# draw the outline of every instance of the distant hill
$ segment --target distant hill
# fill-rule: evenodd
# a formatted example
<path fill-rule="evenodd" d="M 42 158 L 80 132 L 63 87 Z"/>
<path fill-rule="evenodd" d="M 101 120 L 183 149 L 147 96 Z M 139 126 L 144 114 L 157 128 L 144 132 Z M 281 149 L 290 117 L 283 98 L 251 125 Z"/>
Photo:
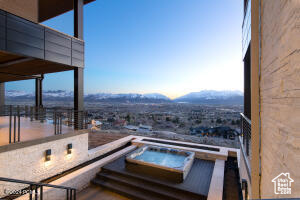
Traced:
<path fill-rule="evenodd" d="M 164 103 L 171 102 L 171 99 L 161 94 L 156 93 L 146 94 L 128 93 L 130 94 L 118 94 L 102 93 L 98 93 L 96 94 L 90 94 L 85 96 L 85 100 L 88 102 L 111 102 L 130 103 Z"/>
<path fill-rule="evenodd" d="M 85 95 L 84 100 L 87 102 L 98 102 L 131 103 L 173 103 L 171 102 L 179 103 L 183 103 L 210 104 L 243 104 L 243 93 L 239 91 L 222 91 L 206 90 L 202 90 L 204 91 L 190 93 L 180 97 L 172 100 L 164 95 L 158 93 L 142 94 L 133 93 L 121 94 L 102 93 L 90 94 Z M 69 92 L 64 90 L 48 90 L 43 92 L 43 101 L 73 101 L 73 92 Z M 34 93 L 30 93 L 22 91 L 10 90 L 6 90 L 6 99 L 14 101 L 28 101 L 34 100 Z"/>
<path fill-rule="evenodd" d="M 178 98 L 174 99 L 174 102 L 190 103 L 205 104 L 243 104 L 243 93 L 240 91 L 224 91 L 206 90 L 202 90 L 204 91 L 197 92 L 193 92 L 185 95 Z"/>
<path fill-rule="evenodd" d="M 86 102 L 99 102 L 134 103 L 162 103 L 171 102 L 171 99 L 159 93 L 141 94 L 134 93 L 124 94 L 99 93 L 95 94 L 87 94 L 84 98 Z M 68 92 L 64 90 L 46 90 L 48 91 L 43 91 L 43 100 L 46 101 L 72 101 L 73 99 L 73 92 Z M 28 93 L 23 91 L 12 90 L 8 90 L 7 92 L 6 90 L 6 100 L 23 101 L 34 100 L 36 94 L 32 93 Z"/>

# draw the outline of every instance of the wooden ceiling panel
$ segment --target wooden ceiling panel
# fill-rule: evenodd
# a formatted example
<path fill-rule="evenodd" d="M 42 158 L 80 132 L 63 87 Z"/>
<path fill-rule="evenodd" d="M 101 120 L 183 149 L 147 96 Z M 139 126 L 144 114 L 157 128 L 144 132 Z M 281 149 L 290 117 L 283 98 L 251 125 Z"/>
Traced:
<path fill-rule="evenodd" d="M 74 67 L 47 61 L 43 60 L 30 58 L 15 57 L 13 57 L 18 59 L 13 60 L 11 59 L 7 62 L 2 62 L 0 65 L 0 82 L 4 82 L 20 80 L 24 80 L 34 78 L 33 76 L 43 74 L 59 72 L 70 70 L 74 70 Z"/>

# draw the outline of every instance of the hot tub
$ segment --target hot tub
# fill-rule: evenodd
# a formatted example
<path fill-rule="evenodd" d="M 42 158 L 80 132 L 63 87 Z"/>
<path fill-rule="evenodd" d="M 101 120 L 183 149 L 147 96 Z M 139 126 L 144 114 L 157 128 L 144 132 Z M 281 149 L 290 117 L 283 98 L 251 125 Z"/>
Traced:
<path fill-rule="evenodd" d="M 177 182 L 183 182 L 192 166 L 195 154 L 194 152 L 180 150 L 169 148 L 165 148 L 157 146 L 146 146 L 141 147 L 126 157 L 126 169 L 136 173 L 146 174 L 160 179 Z"/>

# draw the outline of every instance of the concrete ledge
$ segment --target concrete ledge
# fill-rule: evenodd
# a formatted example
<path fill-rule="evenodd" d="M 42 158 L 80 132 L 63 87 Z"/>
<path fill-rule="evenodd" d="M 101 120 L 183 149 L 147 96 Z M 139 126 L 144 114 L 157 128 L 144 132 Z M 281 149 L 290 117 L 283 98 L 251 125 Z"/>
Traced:
<path fill-rule="evenodd" d="M 217 159 L 215 162 L 215 164 L 213 172 L 209 190 L 208 196 L 207 200 L 222 200 L 223 198 L 223 190 L 224 176 L 224 172 L 225 162 L 226 161 Z"/>
<path fill-rule="evenodd" d="M 63 177 L 48 184 L 58 185 L 62 185 L 64 186 L 76 188 L 78 192 L 86 187 L 90 184 L 90 182 L 96 175 L 101 169 L 101 167 L 119 158 L 125 154 L 130 152 L 134 150 L 137 146 L 132 145 L 113 154 L 93 163 Z M 43 199 L 48 200 L 54 200 L 52 199 L 58 200 L 62 200 L 66 199 L 66 192 L 67 191 L 53 188 L 45 188 L 44 191 L 43 195 Z M 25 200 L 29 199 L 29 195 L 27 194 L 16 199 L 19 200 Z"/>

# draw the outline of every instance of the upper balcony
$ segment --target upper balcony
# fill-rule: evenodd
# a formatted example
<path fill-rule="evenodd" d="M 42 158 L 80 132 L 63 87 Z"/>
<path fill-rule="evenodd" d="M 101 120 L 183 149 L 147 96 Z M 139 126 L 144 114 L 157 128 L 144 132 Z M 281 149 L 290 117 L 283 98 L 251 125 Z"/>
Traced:
<path fill-rule="evenodd" d="M 33 22 L 12 14 L 0 9 L 0 82 L 13 81 L 27 79 L 40 74 L 57 72 L 71 70 L 77 67 L 84 68 L 84 41 L 66 34 L 62 33 L 38 23 Z"/>
<path fill-rule="evenodd" d="M 251 0 L 244 0 L 244 17 L 242 27 L 242 53 L 243 59 L 245 55 L 249 46 L 251 39 Z"/>

